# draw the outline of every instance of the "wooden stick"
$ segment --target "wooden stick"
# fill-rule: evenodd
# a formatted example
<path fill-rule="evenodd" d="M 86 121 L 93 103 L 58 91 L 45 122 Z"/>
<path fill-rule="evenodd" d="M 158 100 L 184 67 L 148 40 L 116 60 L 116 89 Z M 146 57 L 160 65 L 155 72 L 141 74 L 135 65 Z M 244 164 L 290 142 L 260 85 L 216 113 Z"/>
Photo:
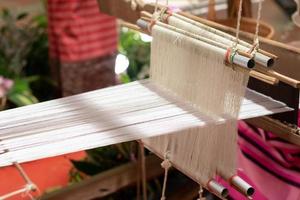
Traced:
<path fill-rule="evenodd" d="M 179 12 L 177 13 L 183 16 L 199 22 L 209 26 L 215 28 L 230 32 L 235 33 L 236 30 L 233 28 L 222 25 L 215 22 L 204 19 L 190 14 L 185 12 Z M 260 49 L 260 50 L 257 51 L 269 57 L 271 57 L 275 59 L 279 59 L 277 58 L 279 57 L 273 54 Z M 248 33 L 241 31 L 240 35 L 245 35 L 245 34 L 249 37 L 250 34 L 251 36 L 251 33 Z M 243 45 L 247 45 L 250 49 L 251 45 L 249 46 L 250 45 L 246 43 L 243 43 Z"/>
<path fill-rule="evenodd" d="M 277 72 L 273 70 L 267 69 L 265 69 L 265 68 L 258 65 L 257 67 L 256 65 L 256 70 L 260 72 L 264 73 L 270 76 L 272 76 L 289 85 L 293 86 L 295 88 L 299 88 L 300 90 L 300 81 L 293 79 Z"/>
<path fill-rule="evenodd" d="M 269 84 L 274 85 L 278 84 L 279 80 L 293 86 L 297 88 L 300 88 L 300 82 L 290 78 L 278 73 L 273 70 L 268 70 L 266 75 L 266 71 L 263 67 L 261 70 L 261 67 L 259 71 L 253 70 L 250 71 L 250 76 L 264 82 Z M 125 26 L 134 30 L 142 32 L 146 34 L 150 34 L 136 25 L 130 24 L 131 23 L 122 22 L 121 25 Z M 144 12 L 141 12 L 142 18 L 143 19 L 149 22 L 150 21 L 152 20 L 149 17 L 153 16 L 149 13 L 147 12 L 142 11 Z M 240 54 L 246 57 L 249 57 L 249 55 L 245 54 L 242 52 L 237 52 Z"/>
<path fill-rule="evenodd" d="M 184 30 L 178 28 L 161 22 L 159 21 L 155 21 L 155 25 L 161 26 L 162 27 L 173 31 L 187 36 L 195 39 L 212 46 L 216 48 L 215 51 L 225 56 L 228 50 L 228 47 L 224 44 L 216 42 L 215 41 L 201 36 Z M 244 72 L 247 71 L 255 66 L 255 64 L 252 58 L 247 57 L 237 54 L 233 57 L 233 61 L 231 66 L 233 65 Z M 141 20 L 138 21 L 139 26 L 144 27 L 144 28 L 148 27 L 147 23 L 151 23 L 152 19 L 145 17 L 141 17 Z"/>
<path fill-rule="evenodd" d="M 129 23 L 124 21 L 121 21 L 119 22 L 121 26 L 126 27 L 133 30 L 146 34 L 150 35 L 149 32 L 146 31 L 142 29 L 138 26 L 134 24 Z"/>
<path fill-rule="evenodd" d="M 207 19 L 210 20 L 216 20 L 216 15 L 215 4 L 215 0 L 209 0 L 208 10 Z"/>
<path fill-rule="evenodd" d="M 191 33 L 194 37 L 192 38 L 199 39 L 201 37 L 203 41 L 204 39 L 205 41 L 206 42 L 210 44 L 221 48 L 226 49 L 229 47 L 221 43 L 217 42 L 216 42 L 213 40 L 203 37 L 200 36 L 195 34 Z M 149 18 L 152 18 L 152 14 L 149 13 L 145 11 L 142 11 L 141 13 L 142 19 L 148 20 L 149 22 Z M 237 53 L 248 58 L 252 58 L 252 55 L 246 52 L 239 50 L 238 49 Z M 199 37 L 195 38 L 195 37 L 196 36 L 195 35 Z M 174 16 L 176 15 L 174 12 Z"/>
<path fill-rule="evenodd" d="M 278 84 L 279 80 L 276 78 L 269 75 L 267 75 L 261 72 L 255 70 L 251 70 L 249 75 L 252 77 L 269 84 L 274 85 Z M 121 21 L 121 23 L 120 24 L 125 27 L 129 28 L 136 31 L 142 32 L 146 34 L 150 35 L 149 32 L 147 32 L 143 30 L 139 27 L 136 25 L 129 23 Z M 248 56 L 243 54 L 242 52 L 238 52 L 242 55 L 246 57 Z M 149 18 L 147 18 L 141 17 L 144 19 L 149 21 Z"/>
<path fill-rule="evenodd" d="M 277 85 L 279 82 L 280 81 L 276 78 L 265 74 L 255 70 L 251 70 L 250 72 L 250 76 L 264 82 L 269 84 L 272 85 Z"/>
<path fill-rule="evenodd" d="M 255 126 L 263 129 L 264 130 L 269 131 L 275 134 L 281 138 L 292 143 L 300 146 L 300 137 L 299 132 L 300 134 L 300 129 L 298 128 L 293 128 L 277 120 L 275 120 L 269 117 L 258 117 L 260 118 L 249 119 L 245 121 Z"/>
<path fill-rule="evenodd" d="M 277 72 L 273 70 L 268 70 L 260 68 L 259 67 L 259 71 L 274 77 L 285 83 L 290 85 L 296 88 L 300 88 L 300 81 L 293 79 Z M 197 17 L 184 12 L 180 12 L 180 14 L 184 16 L 207 25 L 213 27 L 227 31 L 233 32 L 235 31 L 233 28 L 224 26 L 220 24 Z M 276 59 L 278 58 L 277 56 L 265 51 L 261 50 L 259 50 L 259 52 L 269 57 L 274 57 L 272 58 Z M 252 34 L 248 34 L 248 36 L 250 35 Z"/>
<path fill-rule="evenodd" d="M 156 21 L 156 24 L 160 26 L 176 32 L 183 34 L 187 36 L 204 42 L 209 44 L 226 50 L 228 47 L 225 45 L 221 43 L 216 42 L 210 39 L 192 33 L 169 25 L 161 22 L 160 21 Z M 142 10 L 142 15 L 141 19 L 145 20 L 145 21 L 149 22 L 151 21 L 151 17 L 149 18 L 150 14 Z"/>

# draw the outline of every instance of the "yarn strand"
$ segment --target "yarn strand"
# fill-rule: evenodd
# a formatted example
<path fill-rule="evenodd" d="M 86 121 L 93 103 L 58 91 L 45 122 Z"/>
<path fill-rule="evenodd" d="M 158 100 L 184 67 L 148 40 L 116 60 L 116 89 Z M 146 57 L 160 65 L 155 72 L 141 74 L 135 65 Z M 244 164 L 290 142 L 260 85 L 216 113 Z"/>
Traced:
<path fill-rule="evenodd" d="M 239 3 L 238 17 L 237 20 L 236 35 L 236 42 L 234 44 L 233 48 L 236 48 L 239 43 L 239 38 L 240 30 L 242 15 L 242 10 L 243 0 L 240 0 Z"/>
<path fill-rule="evenodd" d="M 39 189 L 38 188 L 30 179 L 24 170 L 19 163 L 15 162 L 13 163 L 26 183 L 26 185 L 22 188 L 18 190 L 11 192 L 2 196 L 0 196 L 0 200 L 4 200 L 12 197 L 18 195 L 22 194 L 22 196 L 28 196 L 31 200 L 35 200 L 37 198 L 34 198 L 32 194 L 29 193 L 33 191 L 38 191 L 40 193 Z"/>
<path fill-rule="evenodd" d="M 253 44 L 253 50 L 254 52 L 253 51 L 254 55 L 259 48 L 259 37 L 260 23 L 262 11 L 262 6 L 263 0 L 259 0 L 258 7 L 257 17 L 256 22 L 256 27 L 254 39 Z"/>

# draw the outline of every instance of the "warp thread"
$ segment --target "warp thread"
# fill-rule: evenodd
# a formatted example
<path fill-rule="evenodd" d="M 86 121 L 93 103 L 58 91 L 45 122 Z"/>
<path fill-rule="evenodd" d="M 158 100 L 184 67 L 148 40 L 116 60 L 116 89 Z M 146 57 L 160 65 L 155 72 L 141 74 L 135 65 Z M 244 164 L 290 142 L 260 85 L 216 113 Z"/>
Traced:
<path fill-rule="evenodd" d="M 244 95 L 249 75 L 231 69 L 224 65 L 224 54 L 214 49 L 218 48 L 195 39 L 157 25 L 152 27 L 152 33 L 153 39 L 152 44 L 150 76 L 153 82 L 174 95 L 179 99 L 190 105 L 200 112 L 208 117 L 217 121 L 224 117 L 229 121 L 225 124 L 208 124 L 204 127 L 179 131 L 175 134 L 142 140 L 149 149 L 162 155 L 168 150 L 172 156 L 170 158 L 173 165 L 181 171 L 190 176 L 199 183 L 206 184 L 216 173 L 224 175 L 226 177 L 235 174 L 235 167 L 236 141 L 237 133 L 236 126 L 239 109 L 241 104 L 241 100 Z M 228 51 L 227 61 L 231 62 L 236 52 Z M 214 155 L 213 159 L 207 155 Z"/>

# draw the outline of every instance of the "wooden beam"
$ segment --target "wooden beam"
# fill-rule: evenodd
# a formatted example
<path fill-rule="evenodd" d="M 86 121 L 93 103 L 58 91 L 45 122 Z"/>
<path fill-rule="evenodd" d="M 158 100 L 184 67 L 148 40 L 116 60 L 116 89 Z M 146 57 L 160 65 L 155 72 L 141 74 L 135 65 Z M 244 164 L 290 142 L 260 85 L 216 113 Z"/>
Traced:
<path fill-rule="evenodd" d="M 104 197 L 114 193 L 123 188 L 133 185 L 137 182 L 137 174 L 138 164 L 132 162 L 107 171 L 76 184 L 70 186 L 53 193 L 46 194 L 42 199 L 45 200 L 87 200 Z M 152 179 L 159 176 L 163 174 L 164 172 L 160 165 L 161 161 L 157 156 L 151 155 L 146 158 L 147 180 Z"/>
<path fill-rule="evenodd" d="M 228 5 L 228 9 L 227 14 L 228 12 L 228 18 L 236 18 L 238 14 L 239 4 L 239 0 L 227 0 Z M 244 0 L 243 3 L 242 15 L 243 17 L 247 17 L 251 18 L 252 16 L 252 5 L 251 0 Z"/>
<path fill-rule="evenodd" d="M 283 139 L 292 143 L 300 146 L 300 129 L 296 127 L 291 127 L 277 120 L 275 120 L 269 117 L 259 117 L 261 118 L 256 118 L 245 120 L 246 122 L 251 124 L 266 131 L 269 131 L 273 133 L 279 137 Z"/>

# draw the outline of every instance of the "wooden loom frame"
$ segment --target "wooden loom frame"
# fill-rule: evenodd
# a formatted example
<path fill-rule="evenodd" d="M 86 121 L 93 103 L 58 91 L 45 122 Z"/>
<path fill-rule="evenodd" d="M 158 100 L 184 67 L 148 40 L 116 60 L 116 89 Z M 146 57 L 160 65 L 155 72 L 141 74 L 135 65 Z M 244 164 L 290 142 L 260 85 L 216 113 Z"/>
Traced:
<path fill-rule="evenodd" d="M 293 104 L 285 99 L 280 99 L 280 94 L 279 96 L 273 93 L 272 97 L 275 99 L 280 100 L 295 109 L 294 111 L 284 117 L 276 115 L 274 120 L 272 117 L 262 117 L 268 120 L 268 127 L 261 118 L 248 120 L 249 123 L 254 124 L 258 127 L 272 132 L 282 138 L 294 144 L 300 145 L 300 130 L 295 128 L 295 119 L 298 115 L 298 106 L 296 106 L 297 101 L 299 104 L 300 76 L 300 72 L 298 77 L 290 77 L 282 72 L 285 72 L 284 66 L 279 66 L 276 70 L 259 68 L 250 71 L 251 81 L 250 79 L 250 84 L 254 82 L 260 85 L 255 87 L 250 85 L 250 87 L 254 88 L 259 92 L 267 85 L 271 85 L 273 88 L 282 90 L 282 87 L 289 88 L 289 92 L 287 94 L 294 98 Z M 141 16 L 141 11 L 154 12 L 154 4 L 147 4 L 143 7 L 138 7 L 135 11 L 131 10 L 130 3 L 120 0 L 98 0 L 101 10 L 109 14 L 115 15 L 119 18 L 126 20 L 126 22 L 121 22 L 121 25 L 144 33 L 146 33 L 134 24 Z M 300 50 L 296 48 L 268 39 L 260 37 L 261 46 L 265 49 L 272 51 L 273 49 L 277 49 L 281 51 L 286 51 L 283 53 L 291 56 L 300 55 Z M 179 14 L 204 24 L 228 33 L 231 34 L 235 34 L 236 29 L 216 23 L 184 12 L 179 12 Z M 253 41 L 254 34 L 242 31 L 240 32 L 241 37 L 249 41 Z M 296 66 L 289 66 L 290 70 L 297 71 Z M 294 118 L 289 122 L 288 117 Z M 278 121 L 277 119 L 284 121 L 282 122 Z M 286 134 L 281 133 L 284 130 Z M 279 129 L 278 123 L 281 125 Z M 109 8 L 115 8 L 112 10 Z"/>
<path fill-rule="evenodd" d="M 124 176 L 125 177 L 133 173 L 135 168 L 131 163 L 122 167 L 110 171 L 102 174 L 91 180 L 79 185 L 76 185 L 56 194 L 44 197 L 45 199 L 50 200 L 62 199 L 63 196 L 65 200 L 66 199 L 81 199 L 80 197 L 74 196 L 74 191 L 78 194 L 81 193 L 81 195 L 88 194 L 92 196 L 96 193 L 99 192 L 99 188 L 103 188 L 103 185 L 108 185 L 112 183 L 106 178 L 115 180 L 119 178 L 118 175 Z M 295 131 L 295 129 L 290 127 L 287 125 L 280 122 L 269 117 L 262 117 L 248 120 L 246 121 L 264 129 L 276 133 L 281 137 L 300 146 L 300 138 Z M 300 82 L 295 79 L 291 79 L 281 74 L 272 71 L 268 73 L 266 72 L 262 72 L 252 70 L 250 74 L 253 79 L 257 79 L 267 84 L 277 87 L 278 84 L 284 82 L 289 87 L 291 87 L 297 90 L 300 88 Z M 153 176 L 161 175 L 162 171 L 159 165 L 159 161 L 148 158 L 147 164 L 149 164 L 151 170 L 150 175 L 157 174 Z M 234 29 L 205 20 L 200 18 L 196 18 L 196 20 L 201 20 L 201 22 L 220 29 L 227 32 L 234 34 L 236 29 Z M 297 50 L 281 44 L 270 40 L 266 40 L 262 39 L 263 45 L 270 45 L 271 47 L 275 46 L 279 48 L 288 49 L 288 51 L 300 54 Z M 125 22 L 122 22 L 122 25 L 140 31 L 136 25 Z M 242 32 L 242 34 L 245 38 L 252 39 L 253 35 L 247 34 L 249 33 Z M 114 185 L 111 190 L 108 191 L 108 193 L 117 191 L 116 185 Z M 196 195 L 199 190 L 194 190 L 191 194 Z M 123 184 L 131 184 L 132 179 Z M 282 132 L 287 131 L 287 129 L 289 134 L 282 134 Z M 116 0 L 108 0 L 112 2 Z M 139 14 L 135 15 L 139 17 Z M 85 192 L 84 190 L 88 188 Z"/>

